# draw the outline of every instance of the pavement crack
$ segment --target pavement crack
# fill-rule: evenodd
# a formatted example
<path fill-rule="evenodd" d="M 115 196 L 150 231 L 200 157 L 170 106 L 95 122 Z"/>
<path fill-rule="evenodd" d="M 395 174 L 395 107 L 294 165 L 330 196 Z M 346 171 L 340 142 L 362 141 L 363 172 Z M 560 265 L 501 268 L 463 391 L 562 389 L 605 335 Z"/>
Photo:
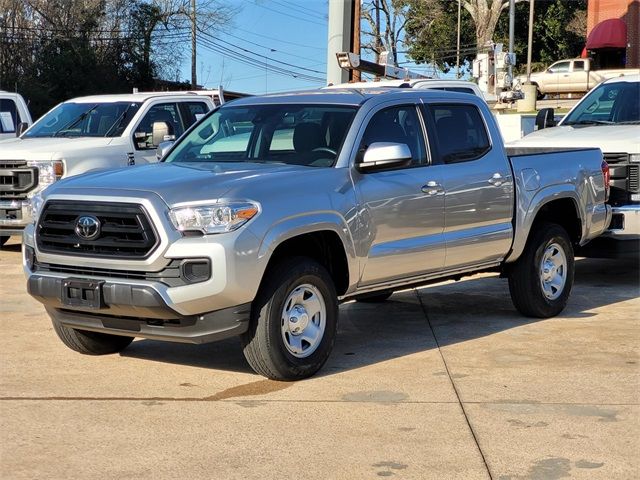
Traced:
<path fill-rule="evenodd" d="M 442 351 L 436 334 L 431 322 L 425 305 L 420 294 L 417 289 L 414 289 L 419 303 L 425 318 L 430 329 L 437 347 L 438 352 L 442 360 L 447 374 L 466 422 L 483 462 L 490 480 L 493 480 L 493 476 L 481 447 L 477 436 L 474 430 L 467 413 L 454 380 Z"/>

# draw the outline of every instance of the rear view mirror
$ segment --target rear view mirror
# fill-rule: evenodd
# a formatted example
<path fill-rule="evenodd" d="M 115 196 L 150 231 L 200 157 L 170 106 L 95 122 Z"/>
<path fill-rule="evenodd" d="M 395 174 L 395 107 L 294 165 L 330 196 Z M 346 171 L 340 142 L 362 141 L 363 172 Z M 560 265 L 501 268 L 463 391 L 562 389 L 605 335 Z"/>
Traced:
<path fill-rule="evenodd" d="M 154 122 L 152 126 L 152 142 L 154 146 L 159 146 L 162 142 L 175 139 L 169 135 L 169 125 L 165 122 Z"/>
<path fill-rule="evenodd" d="M 362 160 L 357 166 L 360 171 L 371 171 L 406 166 L 412 161 L 412 154 L 407 144 L 388 142 L 375 142 L 370 145 L 365 152 Z"/>
<path fill-rule="evenodd" d="M 539 130 L 550 127 L 554 127 L 556 124 L 554 117 L 555 113 L 553 108 L 543 108 L 537 113 L 535 121 L 536 129 Z"/>
<path fill-rule="evenodd" d="M 29 125 L 29 124 L 25 122 L 21 122 L 17 124 L 16 135 L 18 137 L 20 136 L 28 129 Z"/>
<path fill-rule="evenodd" d="M 162 160 L 166 154 L 175 142 L 173 141 L 162 141 L 158 146 L 156 152 L 156 157 L 158 161 Z"/>

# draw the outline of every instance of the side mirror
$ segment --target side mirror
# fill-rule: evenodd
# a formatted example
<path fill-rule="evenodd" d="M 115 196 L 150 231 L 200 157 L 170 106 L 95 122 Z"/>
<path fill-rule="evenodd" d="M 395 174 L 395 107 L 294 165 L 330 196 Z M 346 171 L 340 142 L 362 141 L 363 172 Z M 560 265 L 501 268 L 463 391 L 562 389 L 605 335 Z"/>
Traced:
<path fill-rule="evenodd" d="M 166 154 L 175 142 L 173 141 L 162 141 L 158 146 L 156 152 L 156 157 L 158 161 L 162 160 Z"/>
<path fill-rule="evenodd" d="M 169 125 L 165 122 L 154 122 L 152 126 L 152 142 L 154 146 L 159 146 L 162 142 L 175 139 L 169 133 Z"/>
<path fill-rule="evenodd" d="M 536 130 L 541 130 L 545 128 L 552 127 L 556 125 L 555 118 L 554 120 L 555 113 L 553 108 L 543 108 L 538 112 L 536 116 L 535 121 Z"/>
<path fill-rule="evenodd" d="M 25 122 L 21 122 L 17 124 L 16 135 L 18 137 L 20 136 L 28 129 L 29 125 L 29 124 Z"/>
<path fill-rule="evenodd" d="M 399 143 L 387 142 L 375 142 L 370 145 L 365 152 L 361 162 L 357 164 L 357 168 L 363 172 L 379 170 L 397 167 L 407 166 L 412 161 L 412 155 L 408 145 Z"/>

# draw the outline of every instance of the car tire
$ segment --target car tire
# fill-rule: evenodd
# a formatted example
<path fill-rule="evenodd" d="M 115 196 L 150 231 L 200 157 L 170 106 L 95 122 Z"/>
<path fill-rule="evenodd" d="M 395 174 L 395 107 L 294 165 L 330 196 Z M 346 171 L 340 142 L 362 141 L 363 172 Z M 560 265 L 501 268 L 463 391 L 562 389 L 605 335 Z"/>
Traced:
<path fill-rule="evenodd" d="M 4 246 L 10 238 L 10 236 L 0 236 L 0 247 Z"/>
<path fill-rule="evenodd" d="M 52 319 L 53 326 L 56 333 L 60 339 L 68 348 L 85 355 L 103 355 L 117 353 L 129 346 L 134 339 L 133 337 L 115 335 L 74 329 L 63 325 L 58 320 Z"/>
<path fill-rule="evenodd" d="M 533 225 L 531 236 L 522 255 L 511 268 L 508 276 L 510 293 L 514 305 L 519 312 L 527 317 L 548 318 L 559 314 L 565 307 L 572 288 L 574 277 L 574 254 L 571 242 L 566 230 L 559 225 L 545 222 Z"/>
<path fill-rule="evenodd" d="M 255 372 L 270 379 L 284 381 L 298 380 L 312 376 L 324 365 L 333 347 L 336 334 L 338 311 L 338 301 L 333 281 L 326 269 L 314 260 L 304 257 L 295 257 L 279 263 L 268 270 L 258 294 L 252 305 L 251 320 L 248 331 L 241 336 L 245 358 Z"/>
<path fill-rule="evenodd" d="M 385 293 L 366 295 L 356 297 L 356 301 L 360 303 L 380 303 L 384 302 L 390 298 L 393 292 L 385 292 Z"/>

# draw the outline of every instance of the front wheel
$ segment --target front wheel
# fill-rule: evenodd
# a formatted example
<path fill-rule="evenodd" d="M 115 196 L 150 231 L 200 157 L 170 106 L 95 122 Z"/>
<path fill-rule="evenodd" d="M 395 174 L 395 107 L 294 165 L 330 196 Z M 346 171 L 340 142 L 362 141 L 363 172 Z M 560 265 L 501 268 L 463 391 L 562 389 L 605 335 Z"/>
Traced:
<path fill-rule="evenodd" d="M 288 381 L 306 378 L 316 373 L 326 361 L 333 347 L 336 331 L 338 308 L 337 296 L 333 282 L 328 272 L 323 266 L 311 259 L 304 257 L 296 257 L 279 263 L 268 271 L 257 297 L 252 306 L 250 329 L 242 336 L 245 357 L 252 368 L 257 373 L 274 380 Z"/>
<path fill-rule="evenodd" d="M 568 234 L 561 226 L 551 223 L 541 223 L 534 226 L 535 230 L 532 234 L 522 255 L 515 263 L 509 273 L 509 287 L 513 303 L 517 310 L 525 316 L 541 318 L 548 318 L 559 314 L 565 307 L 572 288 L 574 276 L 574 253 Z"/>

